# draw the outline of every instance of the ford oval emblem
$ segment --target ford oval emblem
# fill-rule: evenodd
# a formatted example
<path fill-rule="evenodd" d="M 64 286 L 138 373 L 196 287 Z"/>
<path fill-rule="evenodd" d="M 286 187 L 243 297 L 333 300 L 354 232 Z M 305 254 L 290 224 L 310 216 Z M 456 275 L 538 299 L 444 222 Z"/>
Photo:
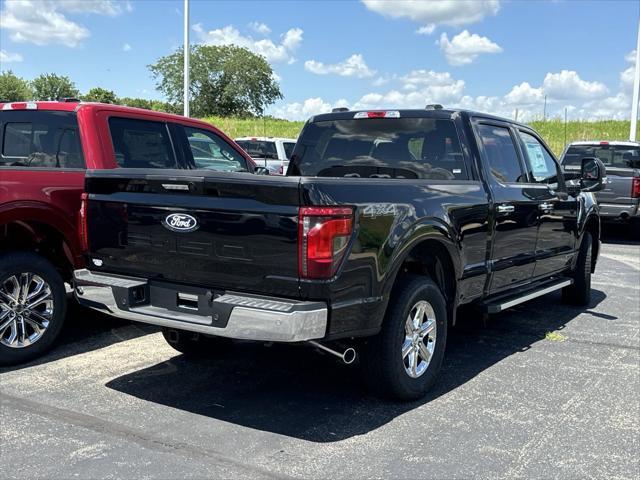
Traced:
<path fill-rule="evenodd" d="M 163 222 L 162 222 L 164 226 L 170 230 L 177 232 L 191 232 L 197 230 L 199 227 L 197 220 L 192 216 L 187 214 L 177 213 L 174 213 L 167 215 Z"/>

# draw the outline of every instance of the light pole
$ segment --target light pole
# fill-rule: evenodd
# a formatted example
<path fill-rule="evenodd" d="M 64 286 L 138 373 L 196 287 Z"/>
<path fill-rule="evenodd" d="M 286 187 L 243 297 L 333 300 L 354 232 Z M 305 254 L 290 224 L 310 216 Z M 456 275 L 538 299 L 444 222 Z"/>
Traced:
<path fill-rule="evenodd" d="M 630 129 L 630 135 L 629 137 L 631 141 L 636 141 L 636 136 L 638 113 L 638 108 L 640 88 L 640 20 L 639 18 L 638 26 L 636 51 L 635 60 L 635 73 L 633 86 L 631 122 Z"/>
<path fill-rule="evenodd" d="M 184 0 L 184 46 L 183 50 L 184 62 L 184 71 L 183 94 L 183 101 L 184 107 L 183 114 L 185 117 L 189 117 L 189 87 L 190 83 L 189 70 L 190 51 L 189 42 L 189 0 Z"/>

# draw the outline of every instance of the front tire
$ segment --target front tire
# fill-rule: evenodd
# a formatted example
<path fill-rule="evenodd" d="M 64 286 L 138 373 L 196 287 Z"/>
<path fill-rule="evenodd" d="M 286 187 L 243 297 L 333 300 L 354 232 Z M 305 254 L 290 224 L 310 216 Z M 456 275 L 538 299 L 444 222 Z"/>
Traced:
<path fill-rule="evenodd" d="M 162 329 L 163 337 L 170 346 L 179 352 L 192 357 L 199 357 L 211 355 L 228 349 L 231 343 L 230 339 L 219 337 L 213 337 L 204 335 L 199 333 L 164 327 Z"/>
<path fill-rule="evenodd" d="M 390 302 L 381 332 L 367 340 L 363 350 L 362 363 L 364 377 L 369 389 L 382 396 L 403 400 L 414 400 L 422 397 L 428 392 L 435 382 L 443 360 L 447 334 L 447 314 L 445 298 L 436 284 L 429 277 L 411 276 L 406 278 Z"/>
<path fill-rule="evenodd" d="M 48 260 L 34 253 L 14 251 L 0 254 L 0 365 L 5 366 L 26 362 L 46 352 L 52 345 L 58 336 L 63 325 L 67 306 L 67 298 L 64 283 L 58 271 Z"/>
<path fill-rule="evenodd" d="M 575 269 L 572 276 L 574 281 L 573 285 L 563 288 L 562 293 L 563 300 L 568 303 L 581 306 L 585 306 L 591 303 L 591 278 L 592 262 L 593 238 L 589 232 L 585 232 L 581 243 Z"/>

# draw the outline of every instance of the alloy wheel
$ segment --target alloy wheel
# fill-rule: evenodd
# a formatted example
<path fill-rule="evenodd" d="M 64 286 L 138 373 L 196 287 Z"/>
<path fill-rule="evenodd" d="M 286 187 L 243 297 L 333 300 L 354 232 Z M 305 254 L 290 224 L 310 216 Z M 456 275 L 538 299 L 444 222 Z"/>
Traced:
<path fill-rule="evenodd" d="M 13 348 L 24 348 L 29 346 L 41 339 L 48 327 L 54 315 L 54 302 L 51 287 L 42 277 L 30 272 L 24 272 L 6 277 L 0 281 L 0 344 Z"/>
<path fill-rule="evenodd" d="M 402 358 L 406 374 L 413 378 L 417 378 L 424 374 L 432 358 L 436 343 L 436 338 L 437 328 L 435 311 L 429 302 L 422 300 L 414 305 L 410 311 L 405 323 L 405 336 L 402 347 Z"/>

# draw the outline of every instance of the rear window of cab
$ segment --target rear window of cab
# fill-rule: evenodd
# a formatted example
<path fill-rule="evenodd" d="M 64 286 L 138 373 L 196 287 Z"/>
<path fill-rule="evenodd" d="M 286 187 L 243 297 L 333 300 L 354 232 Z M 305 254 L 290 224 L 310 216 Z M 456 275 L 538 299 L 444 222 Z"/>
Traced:
<path fill-rule="evenodd" d="M 470 178 L 464 159 L 461 145 L 454 122 L 447 119 L 423 118 L 369 118 L 363 119 L 328 120 L 309 123 L 303 131 L 296 145 L 295 153 L 289 173 L 294 175 L 361 178 L 389 178 L 451 180 L 466 180 Z"/>

